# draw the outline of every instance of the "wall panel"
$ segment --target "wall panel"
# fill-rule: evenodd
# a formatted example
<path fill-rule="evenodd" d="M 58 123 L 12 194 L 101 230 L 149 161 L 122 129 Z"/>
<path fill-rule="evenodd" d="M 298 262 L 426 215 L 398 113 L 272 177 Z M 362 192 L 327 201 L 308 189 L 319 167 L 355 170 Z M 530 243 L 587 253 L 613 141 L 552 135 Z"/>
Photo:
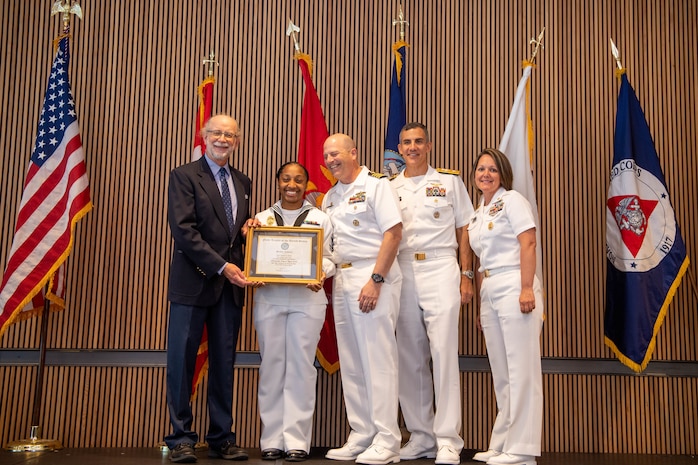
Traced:
<path fill-rule="evenodd" d="M 362 161 L 375 170 L 381 169 L 393 43 L 398 36 L 390 21 L 397 16 L 397 2 L 354 0 L 259 1 L 211 0 L 135 0 L 128 2 L 81 1 L 85 20 L 74 22 L 70 76 L 83 138 L 94 209 L 77 225 L 74 249 L 67 261 L 67 310 L 50 315 L 48 347 L 80 350 L 164 350 L 166 346 L 168 270 L 172 244 L 166 221 L 168 171 L 190 159 L 197 99 L 196 88 L 206 72 L 200 61 L 213 50 L 217 58 L 214 111 L 235 114 L 242 128 L 243 144 L 232 163 L 253 178 L 253 211 L 265 209 L 277 198 L 273 175 L 280 164 L 295 157 L 304 88 L 291 40 L 285 33 L 289 17 L 301 27 L 299 46 L 314 59 L 313 76 L 330 131 L 345 131 L 356 139 Z M 619 0 L 615 2 L 547 0 L 403 1 L 407 26 L 407 120 L 419 120 L 428 125 L 434 142 L 433 165 L 462 170 L 465 178 L 480 148 L 499 145 L 521 73 L 521 61 L 530 55 L 529 39 L 547 27 L 531 82 L 531 105 L 536 141 L 533 167 L 541 220 L 547 319 L 542 338 L 543 355 L 558 358 L 610 358 L 611 352 L 603 345 L 603 313 L 605 298 L 605 210 L 618 88 L 608 40 L 611 36 L 621 49 L 623 63 L 646 113 L 690 257 L 698 250 L 694 229 L 698 221 L 697 57 L 698 6 L 691 0 Z M 544 451 L 697 453 L 696 378 L 546 375 Z M 169 429 L 164 404 L 164 369 L 157 367 L 53 367 L 45 371 L 43 430 L 70 446 L 155 446 Z M 26 170 L 52 57 L 51 41 L 60 31 L 59 19 L 49 16 L 51 1 L 39 2 L 3 2 L 0 6 L 0 151 L 0 264 L 7 262 Z M 697 361 L 696 260 L 672 302 L 653 359 L 665 361 Z M 5 442 L 27 436 L 36 374 L 33 367 L 0 366 L 0 441 Z M 465 446 L 482 448 L 486 443 L 495 409 L 489 374 L 462 373 Z M 347 433 L 339 377 L 320 373 L 314 443 L 323 447 L 342 443 Z M 256 411 L 256 368 L 237 369 L 236 417 L 244 446 L 256 446 L 260 426 Z M 459 348 L 463 355 L 485 355 L 484 340 L 475 327 L 476 303 L 463 307 Z M 38 318 L 14 324 L 0 339 L 0 350 L 38 347 Z M 249 297 L 238 349 L 257 351 Z M 205 431 L 205 389 L 195 400 L 198 431 Z"/>

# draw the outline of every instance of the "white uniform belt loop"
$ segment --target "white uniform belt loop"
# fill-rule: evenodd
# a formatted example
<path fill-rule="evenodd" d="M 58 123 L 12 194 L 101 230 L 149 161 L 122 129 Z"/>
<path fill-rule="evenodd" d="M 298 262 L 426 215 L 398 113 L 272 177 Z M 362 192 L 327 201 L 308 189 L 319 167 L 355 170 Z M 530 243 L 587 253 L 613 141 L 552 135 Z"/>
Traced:
<path fill-rule="evenodd" d="M 518 266 L 503 266 L 505 267 L 500 267 L 492 269 L 485 269 L 483 272 L 484 277 L 490 277 L 494 275 L 509 271 L 519 270 L 521 268 Z"/>
<path fill-rule="evenodd" d="M 415 252 L 401 252 L 398 256 L 398 260 L 402 259 L 418 261 L 428 260 L 437 258 L 446 257 L 456 257 L 456 251 L 451 248 L 438 248 L 436 249 L 431 249 L 423 251 Z"/>

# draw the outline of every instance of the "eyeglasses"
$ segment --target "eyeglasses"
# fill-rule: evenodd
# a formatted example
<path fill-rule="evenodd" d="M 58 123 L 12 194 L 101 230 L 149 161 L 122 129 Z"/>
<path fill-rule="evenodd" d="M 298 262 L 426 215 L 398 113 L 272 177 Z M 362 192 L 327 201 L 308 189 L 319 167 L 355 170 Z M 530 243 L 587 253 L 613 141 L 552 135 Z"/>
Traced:
<path fill-rule="evenodd" d="M 211 131 L 207 131 L 207 134 L 217 139 L 221 137 L 222 137 L 228 140 L 232 140 L 238 137 L 238 134 L 235 134 L 218 130 L 209 130 Z"/>

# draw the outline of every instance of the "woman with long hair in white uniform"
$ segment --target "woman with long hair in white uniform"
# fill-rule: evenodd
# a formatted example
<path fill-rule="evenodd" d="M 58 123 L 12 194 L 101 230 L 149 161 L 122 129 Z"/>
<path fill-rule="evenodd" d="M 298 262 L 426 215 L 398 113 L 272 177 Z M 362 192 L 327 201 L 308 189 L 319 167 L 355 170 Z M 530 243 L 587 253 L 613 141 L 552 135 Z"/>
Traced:
<path fill-rule="evenodd" d="M 541 286 L 535 274 L 536 258 L 536 245 L 535 222 L 529 202 L 520 194 L 512 189 L 513 177 L 511 165 L 503 153 L 495 149 L 484 149 L 477 157 L 471 175 L 471 180 L 481 194 L 481 199 L 467 229 L 468 239 L 477 259 L 480 311 L 480 324 L 485 338 L 495 391 L 498 410 L 487 451 L 475 454 L 474 459 L 492 465 L 534 465 L 541 449 L 542 413 L 543 404 L 540 347 L 540 335 L 543 318 L 543 304 Z"/>
<path fill-rule="evenodd" d="M 329 260 L 331 236 L 333 231 L 329 216 L 303 198 L 310 178 L 306 168 L 296 162 L 288 162 L 277 171 L 276 179 L 281 199 L 271 207 L 255 216 L 254 226 L 297 226 L 323 229 L 323 243 L 322 280 L 305 285 L 269 283 L 257 289 L 254 301 L 254 324 L 258 335 L 261 357 L 259 376 L 258 401 L 263 431 L 260 439 L 261 459 L 268 460 L 302 461 L 307 459 L 310 446 L 313 416 L 315 407 L 317 370 L 314 364 L 316 350 L 324 320 L 328 301 L 323 288 L 324 280 L 335 274 L 335 265 Z"/>

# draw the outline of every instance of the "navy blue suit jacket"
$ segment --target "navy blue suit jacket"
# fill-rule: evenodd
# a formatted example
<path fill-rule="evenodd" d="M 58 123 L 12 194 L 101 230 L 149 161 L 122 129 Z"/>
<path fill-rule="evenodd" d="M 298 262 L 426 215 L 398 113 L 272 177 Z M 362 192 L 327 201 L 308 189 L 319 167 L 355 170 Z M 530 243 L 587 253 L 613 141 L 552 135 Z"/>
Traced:
<path fill-rule="evenodd" d="M 244 264 L 243 252 L 244 242 L 240 229 L 250 216 L 250 203 L 251 181 L 246 175 L 230 166 L 235 191 L 231 193 L 237 197 L 237 215 L 233 230 L 229 231 L 223 203 L 215 178 L 204 157 L 198 160 L 175 168 L 170 174 L 168 192 L 168 221 L 174 241 L 174 248 L 170 274 L 168 298 L 172 302 L 185 305 L 208 306 L 218 301 L 222 292 L 232 292 L 236 306 L 242 308 L 244 301 L 244 289 L 230 283 L 218 272 L 226 262 L 233 263 L 242 269 Z"/>

